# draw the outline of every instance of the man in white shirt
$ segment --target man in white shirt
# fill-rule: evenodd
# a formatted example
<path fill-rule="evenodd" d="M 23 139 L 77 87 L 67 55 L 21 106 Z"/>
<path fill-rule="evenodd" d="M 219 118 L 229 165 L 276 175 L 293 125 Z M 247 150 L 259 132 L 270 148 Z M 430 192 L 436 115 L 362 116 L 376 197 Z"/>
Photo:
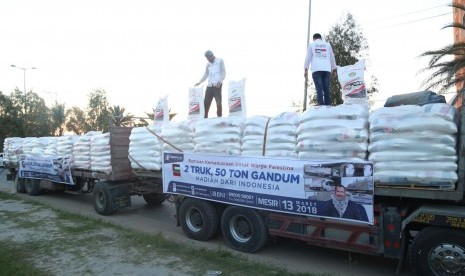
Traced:
<path fill-rule="evenodd" d="M 222 59 L 215 57 L 212 51 L 209 50 L 205 52 L 205 56 L 208 61 L 205 72 L 203 76 L 199 82 L 194 85 L 197 86 L 203 82 L 208 78 L 207 88 L 205 92 L 204 102 L 205 112 L 205 118 L 208 118 L 208 113 L 213 99 L 214 97 L 217 107 L 217 116 L 222 118 L 222 83 L 225 78 L 226 74 L 224 63 Z"/>
<path fill-rule="evenodd" d="M 312 77 L 316 88 L 318 105 L 331 105 L 330 92 L 330 80 L 331 74 L 334 74 L 336 70 L 336 64 L 334 54 L 331 46 L 328 42 L 324 41 L 319 33 L 315 33 L 313 36 L 313 42 L 309 44 L 304 65 L 305 70 L 304 75 L 306 79 L 308 76 L 308 69 L 311 63 Z"/>

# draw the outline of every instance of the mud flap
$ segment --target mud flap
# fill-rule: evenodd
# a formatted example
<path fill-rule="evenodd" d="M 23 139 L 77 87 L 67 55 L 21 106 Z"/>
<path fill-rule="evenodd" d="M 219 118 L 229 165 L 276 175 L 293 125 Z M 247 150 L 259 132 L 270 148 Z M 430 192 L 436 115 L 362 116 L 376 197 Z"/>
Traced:
<path fill-rule="evenodd" d="M 131 200 L 129 190 L 129 186 L 125 185 L 117 185 L 119 186 L 114 186 L 110 187 L 110 191 L 112 200 L 113 210 L 117 211 L 116 210 L 131 206 Z"/>
<path fill-rule="evenodd" d="M 407 230 L 403 230 L 401 236 L 401 254 L 398 263 L 396 271 L 396 275 L 399 275 L 401 272 L 405 262 L 408 246 L 408 241 L 410 237 L 409 233 Z"/>
<path fill-rule="evenodd" d="M 384 256 L 394 258 L 399 258 L 401 255 L 401 217 L 399 213 L 396 208 L 389 207 L 383 216 L 383 221 L 384 243 Z"/>

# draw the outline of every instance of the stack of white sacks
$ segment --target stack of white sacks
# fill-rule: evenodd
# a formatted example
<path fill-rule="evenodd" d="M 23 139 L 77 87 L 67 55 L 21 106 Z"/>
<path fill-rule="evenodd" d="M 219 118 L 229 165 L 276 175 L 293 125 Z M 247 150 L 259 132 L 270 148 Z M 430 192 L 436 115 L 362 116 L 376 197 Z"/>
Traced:
<path fill-rule="evenodd" d="M 24 154 L 31 154 L 33 149 L 36 144 L 37 137 L 27 137 L 23 139 L 22 152 Z"/>
<path fill-rule="evenodd" d="M 91 139 L 90 154 L 91 161 L 90 166 L 91 170 L 97 172 L 102 172 L 108 174 L 110 174 L 112 170 L 111 163 L 110 137 L 110 133 L 106 133 L 104 134 L 100 134 L 92 135 Z"/>
<path fill-rule="evenodd" d="M 30 153 L 32 155 L 38 156 L 42 156 L 46 155 L 45 152 L 46 149 L 49 141 L 52 137 L 40 137 L 33 140 L 32 141 L 31 145 L 32 149 Z"/>
<path fill-rule="evenodd" d="M 294 112 L 284 112 L 274 117 L 271 118 L 268 124 L 266 135 L 265 156 L 276 157 L 288 157 L 297 158 L 296 145 L 296 138 L 297 128 L 299 121 L 298 115 Z"/>
<path fill-rule="evenodd" d="M 91 131 L 82 136 L 79 136 L 77 140 L 73 143 L 73 168 L 87 170 L 91 170 L 91 154 L 90 156 L 91 148 L 91 140 L 93 135 L 103 134 L 101 131 Z"/>
<path fill-rule="evenodd" d="M 39 156 L 43 156 L 44 154 L 44 152 L 48 142 L 44 141 L 48 138 L 46 137 L 40 137 L 30 141 L 31 150 L 30 153 L 32 155 Z"/>
<path fill-rule="evenodd" d="M 77 136 L 75 135 L 64 135 L 66 136 L 61 136 L 58 138 L 57 147 L 57 153 L 56 151 L 57 156 L 63 157 L 72 156 L 72 150 L 74 142 Z"/>
<path fill-rule="evenodd" d="M 368 107 L 360 105 L 318 106 L 310 108 L 300 116 L 293 112 L 285 112 L 271 118 L 263 116 L 254 116 L 245 120 L 241 118 L 216 118 L 164 123 L 160 126 L 138 127 L 132 129 L 129 139 L 129 157 L 132 169 L 161 170 L 163 150 L 234 155 L 279 157 L 313 160 L 345 160 L 362 161 L 367 159 L 367 150 L 369 150 L 369 161 L 374 162 L 374 178 L 376 182 L 396 184 L 414 183 L 445 188 L 452 188 L 457 180 L 457 156 L 456 152 L 457 110 L 452 106 L 445 104 L 430 104 L 423 106 L 403 106 L 379 109 L 372 112 L 368 120 Z M 111 173 L 110 133 L 90 132 L 83 136 L 73 136 L 49 137 L 40 139 L 32 137 L 25 138 L 11 137 L 5 139 L 4 144 L 5 162 L 17 162 L 17 154 L 73 156 L 75 168 Z M 170 143 L 166 143 L 156 137 L 154 132 Z"/>
<path fill-rule="evenodd" d="M 242 139 L 241 151 L 241 155 L 248 156 L 263 156 L 263 147 L 264 143 L 265 131 L 267 123 L 270 118 L 265 116 L 253 116 L 248 118 L 245 123 L 245 127 Z"/>
<path fill-rule="evenodd" d="M 180 122 L 171 122 L 164 123 L 161 127 L 161 137 L 169 143 L 163 142 L 163 151 L 172 151 L 176 152 L 180 150 L 184 152 L 192 152 L 194 149 L 193 138 L 195 121 L 191 120 Z"/>
<path fill-rule="evenodd" d="M 47 144 L 45 148 L 44 153 L 46 155 L 53 156 L 57 155 L 58 139 L 58 137 L 49 137 Z"/>
<path fill-rule="evenodd" d="M 196 123 L 194 131 L 194 152 L 207 153 L 213 153 L 229 155 L 241 155 L 241 141 L 244 123 L 243 119 L 239 117 L 228 118 L 220 117 L 218 118 L 213 118 L 201 120 Z"/>
<path fill-rule="evenodd" d="M 10 162 L 14 163 L 18 162 L 18 155 L 22 153 L 23 147 L 23 143 L 24 139 L 19 137 L 9 137 L 4 139 L 4 145 L 3 149 L 4 155 L 4 162 L 8 163 Z"/>
<path fill-rule="evenodd" d="M 297 149 L 299 159 L 320 160 L 346 160 L 361 161 L 366 160 L 367 149 L 368 145 L 368 119 L 369 113 L 367 107 L 362 105 L 343 105 L 336 106 L 319 106 L 311 107 L 300 116 L 300 124 L 297 131 Z"/>
<path fill-rule="evenodd" d="M 23 142 L 23 153 L 26 154 L 38 156 L 41 156 L 45 155 L 45 151 L 47 147 L 49 140 L 53 137 L 26 137 Z"/>
<path fill-rule="evenodd" d="M 130 140 L 129 147 L 129 157 L 131 165 L 131 168 L 138 170 L 138 169 L 145 170 L 160 170 L 162 161 L 162 144 L 159 140 L 153 133 L 160 134 L 160 128 L 152 125 L 147 127 L 136 127 L 132 129 L 129 139 Z"/>
<path fill-rule="evenodd" d="M 297 157 L 296 146 L 296 136 L 298 121 L 299 123 L 298 116 L 295 112 L 283 112 L 269 119 L 266 117 L 253 117 L 246 122 L 247 134 L 244 134 L 243 141 L 245 143 L 243 155 L 263 155 L 263 147 L 264 149 L 264 156 L 275 157 L 286 157 L 295 158 Z"/>
<path fill-rule="evenodd" d="M 456 123 L 457 111 L 454 107 L 447 104 L 436 103 L 422 106 L 415 106 L 409 105 L 378 109 L 371 113 L 370 120 L 370 132 L 369 160 L 374 162 L 374 178 L 376 182 L 396 184 L 414 183 L 429 186 L 439 186 L 443 188 L 453 188 L 458 178 L 456 172 L 457 168 L 456 139 L 457 127 Z"/>

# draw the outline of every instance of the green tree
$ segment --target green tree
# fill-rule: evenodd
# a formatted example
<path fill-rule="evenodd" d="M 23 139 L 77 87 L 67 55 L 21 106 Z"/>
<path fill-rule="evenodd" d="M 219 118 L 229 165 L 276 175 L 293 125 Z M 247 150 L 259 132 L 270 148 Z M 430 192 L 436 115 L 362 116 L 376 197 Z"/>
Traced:
<path fill-rule="evenodd" d="M 24 132 L 25 137 L 37 137 L 48 136 L 53 135 L 51 115 L 51 111 L 46 105 L 44 99 L 39 96 L 35 93 L 31 91 L 26 94 L 25 133 Z"/>
<path fill-rule="evenodd" d="M 125 108 L 118 105 L 116 105 L 109 108 L 109 113 L 111 117 L 112 123 L 115 126 L 131 126 L 131 125 L 133 121 L 133 115 L 129 113 L 125 115 Z"/>
<path fill-rule="evenodd" d="M 361 27 L 356 22 L 352 14 L 348 13 L 330 29 L 329 33 L 325 36 L 325 40 L 331 44 L 335 57 L 337 66 L 343 66 L 352 65 L 363 58 L 367 59 L 369 47 L 366 39 L 363 34 Z M 343 103 L 343 100 L 341 90 L 341 86 L 337 78 L 338 77 L 332 77 L 330 85 L 330 94 L 332 105 L 338 105 Z M 376 77 L 372 81 L 371 86 L 367 88 L 368 98 L 378 91 Z M 315 93 L 311 93 L 310 102 L 316 103 L 316 91 Z"/>
<path fill-rule="evenodd" d="M 431 75 L 427 77 L 422 86 L 427 90 L 434 89 L 439 89 L 439 93 L 443 93 L 454 86 L 457 83 L 465 84 L 465 75 L 462 70 L 465 66 L 465 42 L 456 42 L 437 50 L 427 51 L 420 55 L 422 57 L 430 57 L 430 58 L 427 68 L 421 70 L 420 72 L 431 72 Z M 457 28 L 463 32 L 465 29 L 465 24 L 456 22 L 458 23 L 452 23 L 445 26 L 442 28 Z M 450 4 L 449 6 L 460 10 L 465 11 L 465 6 L 458 4 Z"/>
<path fill-rule="evenodd" d="M 14 88 L 16 89 L 10 94 L 9 98 L 11 105 L 11 109 L 15 111 L 14 112 L 15 120 L 17 128 L 14 136 L 20 136 L 24 137 L 25 129 L 25 106 L 26 98 L 24 94 L 18 88 Z"/>
<path fill-rule="evenodd" d="M 293 101 L 291 102 L 291 106 L 294 110 L 295 113 L 302 113 L 303 111 L 303 104 L 301 100 L 296 101 L 298 102 Z M 316 103 L 316 100 L 315 101 Z"/>
<path fill-rule="evenodd" d="M 145 113 L 149 118 L 150 119 L 153 121 L 154 119 L 154 112 L 145 112 Z M 171 109 L 169 109 L 169 119 L 170 121 L 178 114 L 176 113 L 171 113 Z"/>
<path fill-rule="evenodd" d="M 89 98 L 87 110 L 87 124 L 89 128 L 85 131 L 101 131 L 106 132 L 109 128 L 109 108 L 108 110 L 109 105 L 106 94 L 105 90 L 99 90 L 97 89 L 89 94 Z"/>
<path fill-rule="evenodd" d="M 26 120 L 25 122 L 26 128 L 25 137 L 38 137 L 54 135 L 51 127 L 52 123 L 51 118 L 51 112 L 45 103 L 44 99 L 40 97 L 35 93 L 31 92 L 26 93 L 26 112 L 25 116 Z"/>
<path fill-rule="evenodd" d="M 136 126 L 140 126 L 141 127 L 145 126 L 145 127 L 151 124 L 153 124 L 154 116 L 154 112 L 145 112 L 145 114 L 146 114 L 148 118 L 144 119 L 146 118 L 141 118 L 137 124 L 136 125 Z M 153 121 L 151 122 L 147 121 L 147 119 Z"/>
<path fill-rule="evenodd" d="M 16 115 L 20 126 L 18 130 L 19 136 L 28 137 L 50 136 L 52 134 L 51 125 L 51 111 L 46 105 L 44 99 L 40 97 L 35 93 L 31 91 L 25 94 L 16 89 L 10 96 L 11 102 L 14 109 L 18 111 Z"/>
<path fill-rule="evenodd" d="M 11 137 L 20 136 L 22 132 L 21 133 L 22 125 L 22 119 L 20 119 L 20 110 L 14 106 L 12 101 L 10 97 L 4 94 L 0 90 L 0 148 L 3 148 L 3 142 L 6 137 Z"/>
<path fill-rule="evenodd" d="M 66 120 L 68 114 L 69 113 L 65 111 L 65 103 L 59 104 L 56 100 L 54 104 L 50 109 L 51 111 L 51 120 L 52 124 L 51 126 L 52 130 L 52 134 L 59 136 L 62 136 L 64 132 Z"/>
<path fill-rule="evenodd" d="M 146 127 L 149 125 L 149 121 L 148 123 L 147 120 L 143 118 L 139 118 L 138 120 L 134 122 L 134 127 Z"/>
<path fill-rule="evenodd" d="M 373 106 L 374 102 L 374 96 L 379 92 L 378 85 L 378 80 L 375 76 L 371 76 L 371 85 L 367 87 L 367 96 L 370 106 Z"/>
<path fill-rule="evenodd" d="M 87 123 L 86 116 L 85 112 L 81 109 L 79 107 L 73 106 L 72 108 L 67 111 L 67 117 L 68 119 L 66 123 L 66 129 L 75 133 L 76 134 L 80 135 L 85 133 L 90 128 Z"/>

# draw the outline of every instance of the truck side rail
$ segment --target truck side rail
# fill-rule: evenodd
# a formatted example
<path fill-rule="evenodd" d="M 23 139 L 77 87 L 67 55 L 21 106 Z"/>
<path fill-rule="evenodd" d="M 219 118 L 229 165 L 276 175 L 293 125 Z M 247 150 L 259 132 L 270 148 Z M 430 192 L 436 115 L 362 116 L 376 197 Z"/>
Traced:
<path fill-rule="evenodd" d="M 418 208 L 402 221 L 402 230 L 406 228 L 407 225 L 413 222 L 423 224 L 441 226 L 446 226 L 452 228 L 465 228 L 465 206 L 452 206 L 446 205 L 442 206 L 434 205 L 425 205 Z"/>
<path fill-rule="evenodd" d="M 395 187 L 379 186 L 378 187 L 379 183 L 375 183 L 375 195 L 380 196 L 402 197 L 406 198 L 410 198 L 433 199 L 442 200 L 459 201 L 463 199 L 463 183 L 459 185 L 460 182 L 464 182 L 459 180 L 456 190 L 451 190 L 425 189 L 415 188 Z M 459 176 L 460 179 L 460 173 Z"/>
<path fill-rule="evenodd" d="M 342 223 L 338 221 L 331 221 L 330 219 L 322 220 L 321 218 L 307 217 L 302 217 L 277 213 L 271 213 L 268 215 L 269 227 L 269 234 L 279 236 L 310 242 L 313 245 L 347 250 L 348 249 L 355 252 L 374 254 L 381 254 L 382 250 L 379 239 L 375 238 L 379 236 L 380 228 L 367 225 L 348 223 Z M 327 231 L 343 231 L 348 234 L 336 237 L 327 237 Z M 305 226 L 305 230 L 301 233 L 297 233 L 291 230 L 296 224 Z M 360 241 L 369 237 L 370 242 L 364 243 Z"/>

